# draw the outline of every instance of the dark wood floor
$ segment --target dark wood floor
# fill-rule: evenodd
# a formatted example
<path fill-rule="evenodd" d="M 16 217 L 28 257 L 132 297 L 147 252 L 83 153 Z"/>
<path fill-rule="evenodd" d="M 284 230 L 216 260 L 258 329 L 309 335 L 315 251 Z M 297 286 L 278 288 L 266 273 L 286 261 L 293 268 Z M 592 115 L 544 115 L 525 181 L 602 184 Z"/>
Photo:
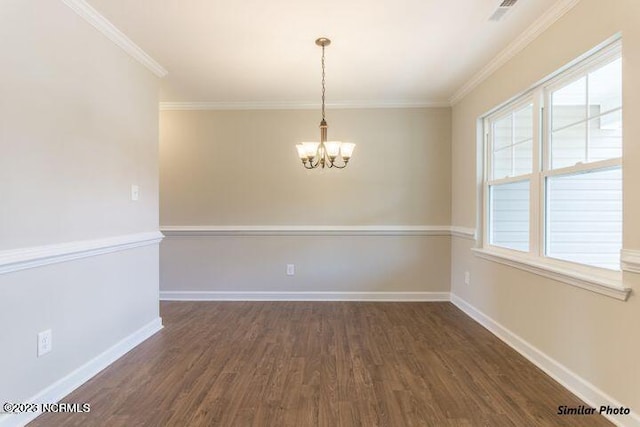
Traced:
<path fill-rule="evenodd" d="M 589 426 L 612 425 L 600 416 L 557 416 L 556 412 L 559 405 L 579 406 L 582 402 L 449 303 L 260 302 L 170 302 L 160 305 L 165 329 L 129 353 L 64 399 L 68 403 L 90 402 L 92 411 L 87 414 L 46 414 L 33 421 L 30 426 L 356 426 Z"/>

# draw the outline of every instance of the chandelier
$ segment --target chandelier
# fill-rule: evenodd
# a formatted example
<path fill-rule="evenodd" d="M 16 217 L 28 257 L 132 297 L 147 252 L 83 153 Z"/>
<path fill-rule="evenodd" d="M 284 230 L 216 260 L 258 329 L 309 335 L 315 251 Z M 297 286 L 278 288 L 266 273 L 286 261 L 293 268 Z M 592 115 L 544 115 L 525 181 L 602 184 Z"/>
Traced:
<path fill-rule="evenodd" d="M 354 143 L 335 141 L 327 141 L 327 132 L 328 126 L 325 117 L 325 48 L 332 42 L 327 38 L 318 38 L 315 42 L 317 45 L 322 47 L 322 119 L 320 123 L 320 142 L 303 142 L 296 145 L 299 156 L 305 168 L 310 169 L 314 169 L 320 167 L 337 168 L 341 169 L 346 167 L 355 147 Z"/>

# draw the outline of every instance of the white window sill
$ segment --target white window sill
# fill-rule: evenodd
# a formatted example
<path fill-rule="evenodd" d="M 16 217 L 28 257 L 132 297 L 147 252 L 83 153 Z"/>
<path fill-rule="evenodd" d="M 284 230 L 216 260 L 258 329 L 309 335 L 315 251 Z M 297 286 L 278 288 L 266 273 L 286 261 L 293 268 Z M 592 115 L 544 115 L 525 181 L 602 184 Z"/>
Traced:
<path fill-rule="evenodd" d="M 543 260 L 523 254 L 484 248 L 472 248 L 473 253 L 480 258 L 510 266 L 542 276 L 624 301 L 626 301 L 632 289 L 623 287 L 622 272 L 610 272 L 595 268 L 574 268 L 563 263 L 548 259 Z"/>

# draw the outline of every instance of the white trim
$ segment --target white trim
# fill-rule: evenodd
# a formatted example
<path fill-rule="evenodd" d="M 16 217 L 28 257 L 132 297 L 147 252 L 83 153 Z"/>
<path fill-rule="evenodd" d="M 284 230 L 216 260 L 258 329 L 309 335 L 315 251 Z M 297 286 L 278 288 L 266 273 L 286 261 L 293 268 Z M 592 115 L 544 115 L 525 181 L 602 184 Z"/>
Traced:
<path fill-rule="evenodd" d="M 450 226 L 410 226 L 388 225 L 360 226 L 345 226 L 291 225 L 274 226 L 264 225 L 251 226 L 239 225 L 230 226 L 161 226 L 161 230 L 167 237 L 174 236 L 207 236 L 230 235 L 249 235 L 253 236 L 260 235 L 371 235 L 394 236 L 417 235 L 440 236 L 450 236 Z"/>
<path fill-rule="evenodd" d="M 450 233 L 452 237 L 456 237 L 475 241 L 477 239 L 476 234 L 476 230 L 472 228 L 455 226 L 450 226 Z"/>
<path fill-rule="evenodd" d="M 640 273 L 640 250 L 623 249 L 621 252 L 621 267 L 623 271 L 631 272 L 636 273 Z"/>
<path fill-rule="evenodd" d="M 457 90 L 449 100 L 452 105 L 456 104 L 491 75 L 525 48 L 548 28 L 578 4 L 579 0 L 558 0 L 541 16 L 534 22 L 505 48 L 490 62 L 482 68 L 468 81 Z"/>
<path fill-rule="evenodd" d="M 321 104 L 314 102 L 231 102 L 201 101 L 192 102 L 186 101 L 184 102 L 159 102 L 159 109 L 162 111 L 181 111 L 204 110 L 280 110 L 319 109 Z M 332 109 L 372 109 L 395 108 L 434 108 L 451 107 L 450 101 L 438 101 L 420 100 L 416 101 L 404 100 L 392 100 L 388 101 L 348 101 L 329 103 L 325 105 Z"/>
<path fill-rule="evenodd" d="M 469 228 L 449 226 L 448 225 L 438 226 L 421 225 L 415 226 L 391 225 L 382 225 L 360 226 L 353 225 L 347 226 L 291 225 L 258 225 L 254 226 L 242 225 L 218 226 L 211 225 L 207 226 L 161 226 L 161 230 L 167 237 L 182 236 L 202 237 L 209 236 L 223 236 L 227 235 L 240 236 L 304 236 L 311 235 L 336 236 L 453 236 L 475 239 L 475 230 Z"/>
<path fill-rule="evenodd" d="M 616 407 L 625 406 L 601 390 L 537 348 L 501 324 L 491 318 L 455 294 L 451 292 L 451 302 L 485 328 L 551 377 L 572 393 L 592 407 L 598 408 L 602 405 Z M 638 413 L 633 412 L 626 416 L 604 416 L 618 426 L 630 426 L 640 427 L 640 417 Z"/>
<path fill-rule="evenodd" d="M 569 72 L 575 67 L 580 67 L 581 62 L 587 63 L 593 60 L 592 56 L 597 56 L 601 53 L 605 52 L 622 39 L 622 32 L 617 32 L 599 44 L 590 49 L 532 84 L 527 88 L 519 92 L 515 95 L 507 99 L 501 103 L 486 111 L 480 117 L 483 119 L 496 113 L 503 109 L 508 108 L 511 103 L 517 102 L 520 98 L 525 97 L 558 78 L 564 73 Z M 608 56 L 608 53 L 603 54 Z"/>
<path fill-rule="evenodd" d="M 114 43 L 152 72 L 155 75 L 160 78 L 164 77 L 169 73 L 164 68 L 123 33 L 101 14 L 84 0 L 62 0 L 62 2 L 70 8 Z"/>
<path fill-rule="evenodd" d="M 621 274 L 617 272 L 599 271 L 602 269 L 580 268 L 567 268 L 562 263 L 549 260 L 541 261 L 525 254 L 520 254 L 492 249 L 480 248 L 472 248 L 473 253 L 480 258 L 513 267 L 558 281 L 624 301 L 626 301 L 631 292 L 631 288 L 623 288 Z M 593 273 L 597 270 L 601 275 Z"/>
<path fill-rule="evenodd" d="M 14 403 L 31 403 L 38 404 L 58 402 L 66 396 L 141 343 L 162 329 L 162 319 L 158 317 L 112 346 L 105 351 L 38 393 L 34 396 L 21 402 Z M 0 414 L 0 427 L 24 426 L 41 414 L 28 412 L 19 414 Z"/>
<path fill-rule="evenodd" d="M 620 168 L 622 167 L 622 157 L 608 159 L 599 161 L 583 163 L 584 162 L 579 162 L 572 166 L 565 167 L 554 169 L 548 169 L 541 172 L 543 176 L 542 178 L 569 175 L 575 175 L 584 173 L 604 171 L 606 170 Z"/>
<path fill-rule="evenodd" d="M 534 176 L 533 172 L 528 174 L 520 175 L 490 180 L 487 180 L 486 184 L 490 187 L 495 186 L 507 184 L 516 183 L 527 181 L 531 181 Z"/>
<path fill-rule="evenodd" d="M 99 239 L 69 242 L 64 243 L 0 251 L 0 275 L 21 270 L 105 254 L 159 243 L 164 236 L 158 231 L 132 234 Z"/>
<path fill-rule="evenodd" d="M 238 291 L 160 291 L 160 300 L 165 301 L 366 301 L 403 302 L 416 301 L 421 302 L 450 301 L 449 292 L 343 292 L 339 291 L 319 292 L 306 292 L 302 291 L 282 292 Z"/>
<path fill-rule="evenodd" d="M 622 33 L 618 32 L 613 35 L 587 52 L 567 64 L 546 78 L 543 84 L 548 92 L 552 92 L 569 84 L 588 74 L 592 71 L 601 67 L 622 57 Z M 607 114 L 613 110 L 602 112 L 602 114 Z M 553 131 L 561 130 L 564 128 L 558 128 Z M 618 108 L 622 109 L 622 105 Z M 579 122 L 567 126 L 571 126 Z M 590 119 L 595 117 L 589 117 Z"/>

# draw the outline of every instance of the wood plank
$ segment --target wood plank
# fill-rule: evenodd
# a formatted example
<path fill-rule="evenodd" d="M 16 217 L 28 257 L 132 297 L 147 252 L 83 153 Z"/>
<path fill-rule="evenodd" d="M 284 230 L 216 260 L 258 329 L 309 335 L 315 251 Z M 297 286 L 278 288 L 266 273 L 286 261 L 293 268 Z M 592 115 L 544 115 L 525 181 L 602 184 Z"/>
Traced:
<path fill-rule="evenodd" d="M 165 328 L 117 361 L 63 400 L 70 403 L 91 403 L 91 412 L 86 414 L 45 414 L 33 421 L 29 426 L 346 426 L 587 426 L 594 427 L 612 425 L 601 416 L 557 416 L 556 412 L 559 405 L 576 406 L 585 404 L 450 303 L 269 302 L 162 302 L 161 313 Z"/>

